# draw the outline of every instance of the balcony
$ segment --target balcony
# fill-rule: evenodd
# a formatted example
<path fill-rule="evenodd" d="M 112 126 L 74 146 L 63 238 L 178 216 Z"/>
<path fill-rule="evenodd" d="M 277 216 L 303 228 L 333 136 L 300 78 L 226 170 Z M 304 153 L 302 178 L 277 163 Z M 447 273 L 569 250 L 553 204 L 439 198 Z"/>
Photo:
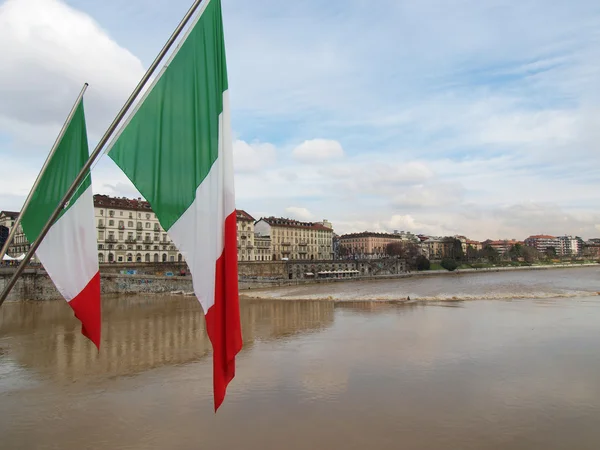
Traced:
<path fill-rule="evenodd" d="M 282 244 L 280 245 L 285 246 L 290 246 L 291 244 L 291 242 L 282 242 Z"/>
<path fill-rule="evenodd" d="M 282 254 L 286 255 L 286 254 L 288 255 L 292 252 L 288 249 L 284 249 L 283 251 L 282 249 Z"/>
<path fill-rule="evenodd" d="M 138 241 L 134 238 L 127 238 L 126 241 L 126 243 L 130 244 L 134 244 Z"/>
<path fill-rule="evenodd" d="M 99 224 L 98 223 L 97 228 L 101 229 L 105 229 L 105 225 L 103 224 Z"/>
<path fill-rule="evenodd" d="M 118 241 L 113 237 L 107 237 L 105 241 L 107 243 L 115 243 Z"/>
<path fill-rule="evenodd" d="M 124 228 L 124 225 L 119 225 L 118 228 L 120 230 L 124 230 L 125 226 Z"/>
<path fill-rule="evenodd" d="M 146 244 L 151 244 L 153 242 L 152 239 L 146 238 L 142 241 Z"/>
<path fill-rule="evenodd" d="M 299 244 L 299 246 L 306 247 L 308 244 L 308 242 L 304 241 L 300 241 Z"/>

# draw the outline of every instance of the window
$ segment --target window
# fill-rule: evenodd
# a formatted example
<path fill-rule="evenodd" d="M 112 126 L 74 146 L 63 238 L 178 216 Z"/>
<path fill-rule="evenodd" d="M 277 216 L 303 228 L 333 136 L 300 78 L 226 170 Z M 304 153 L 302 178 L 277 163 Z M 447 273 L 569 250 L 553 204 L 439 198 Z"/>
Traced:
<path fill-rule="evenodd" d="M 109 220 L 109 226 L 114 226 L 114 220 Z"/>
<path fill-rule="evenodd" d="M 104 214 L 104 210 L 100 210 L 100 215 L 103 216 Z"/>
<path fill-rule="evenodd" d="M 99 263 L 103 263 L 104 261 L 104 255 L 101 253 L 98 254 L 98 259 Z"/>
<path fill-rule="evenodd" d="M 98 250 L 102 250 L 103 248 L 103 244 L 98 244 Z"/>
<path fill-rule="evenodd" d="M 132 219 L 133 217 L 133 215 L 130 211 L 129 213 L 129 218 Z"/>
<path fill-rule="evenodd" d="M 146 214 L 146 219 L 149 220 L 150 218 L 150 214 Z"/>
<path fill-rule="evenodd" d="M 120 211 L 120 216 L 123 216 L 123 211 Z"/>
<path fill-rule="evenodd" d="M 128 227 L 132 227 L 134 226 L 133 221 L 128 221 Z"/>
<path fill-rule="evenodd" d="M 112 210 L 109 211 L 109 216 L 112 217 L 114 216 L 114 211 Z"/>
<path fill-rule="evenodd" d="M 152 225 L 148 222 L 146 222 L 146 228 L 150 228 L 151 226 Z"/>

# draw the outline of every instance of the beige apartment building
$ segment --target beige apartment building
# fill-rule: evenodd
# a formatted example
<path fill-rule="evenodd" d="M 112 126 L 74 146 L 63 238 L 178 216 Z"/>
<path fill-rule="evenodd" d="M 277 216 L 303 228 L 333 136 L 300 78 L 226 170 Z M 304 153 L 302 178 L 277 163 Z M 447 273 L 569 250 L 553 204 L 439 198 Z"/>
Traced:
<path fill-rule="evenodd" d="M 388 233 L 381 233 L 364 231 L 359 233 L 353 233 L 340 236 L 339 240 L 340 252 L 342 255 L 351 256 L 359 258 L 379 258 L 386 255 L 386 249 L 389 244 L 395 242 L 418 242 L 418 239 L 411 233 L 400 232 Z"/>
<path fill-rule="evenodd" d="M 94 204 L 99 263 L 122 262 L 182 262 L 183 258 L 158 221 L 148 202 L 139 199 L 133 199 L 114 197 L 103 195 L 94 195 Z"/>
<path fill-rule="evenodd" d="M 254 225 L 255 219 L 243 210 L 236 210 L 237 234 L 237 245 L 238 261 L 255 261 L 254 229 Z"/>
<path fill-rule="evenodd" d="M 267 217 L 261 219 L 254 224 L 255 240 L 270 237 L 271 244 L 272 260 L 290 259 L 295 260 L 328 260 L 333 259 L 333 228 L 331 223 L 326 220 L 322 222 L 305 222 L 284 218 Z"/>

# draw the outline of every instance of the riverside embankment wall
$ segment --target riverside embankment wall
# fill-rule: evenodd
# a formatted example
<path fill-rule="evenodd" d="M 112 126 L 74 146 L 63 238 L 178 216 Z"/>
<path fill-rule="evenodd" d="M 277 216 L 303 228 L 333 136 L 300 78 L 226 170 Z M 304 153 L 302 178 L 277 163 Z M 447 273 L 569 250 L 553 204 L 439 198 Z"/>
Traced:
<path fill-rule="evenodd" d="M 506 267 L 473 269 L 466 269 L 449 272 L 445 270 L 418 272 L 389 273 L 376 275 L 363 275 L 351 278 L 302 279 L 296 278 L 289 279 L 289 274 L 294 266 L 284 262 L 246 263 L 240 262 L 239 267 L 239 281 L 240 291 L 273 287 L 321 283 L 348 282 L 356 280 L 369 280 L 437 276 L 457 276 L 462 274 L 498 272 L 521 270 L 545 270 L 557 268 L 600 267 L 600 264 L 560 264 L 549 266 Z M 185 264 L 172 263 L 158 264 L 114 264 L 101 266 L 101 290 L 103 294 L 167 293 L 175 291 L 192 292 L 192 280 Z M 43 268 L 27 268 L 9 295 L 8 300 L 45 300 L 62 298 Z M 0 291 L 7 284 L 15 269 L 10 267 L 0 268 Z"/>

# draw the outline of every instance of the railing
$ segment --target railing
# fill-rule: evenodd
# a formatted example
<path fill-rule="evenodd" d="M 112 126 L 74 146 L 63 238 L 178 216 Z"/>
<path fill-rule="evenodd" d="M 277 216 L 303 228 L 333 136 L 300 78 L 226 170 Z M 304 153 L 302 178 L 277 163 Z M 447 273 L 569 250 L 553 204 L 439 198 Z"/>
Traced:
<path fill-rule="evenodd" d="M 134 238 L 127 238 L 126 241 L 126 243 L 131 243 L 133 244 L 137 242 L 138 241 Z"/>
<path fill-rule="evenodd" d="M 113 237 L 107 237 L 105 241 L 105 242 L 110 243 L 115 243 L 118 241 Z"/>

